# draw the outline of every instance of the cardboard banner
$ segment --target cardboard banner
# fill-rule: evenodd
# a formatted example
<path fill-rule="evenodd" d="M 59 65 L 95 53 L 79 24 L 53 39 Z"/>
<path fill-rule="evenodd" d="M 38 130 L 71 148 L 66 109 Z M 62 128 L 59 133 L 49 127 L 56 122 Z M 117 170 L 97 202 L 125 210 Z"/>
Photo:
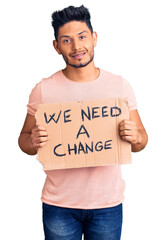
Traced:
<path fill-rule="evenodd" d="M 111 98 L 109 99 L 90 101 L 74 102 L 50 104 L 43 104 L 39 105 L 35 117 L 36 117 L 37 125 L 45 126 L 48 132 L 49 140 L 45 146 L 38 150 L 38 160 L 42 163 L 44 170 L 74 168 L 98 166 L 104 166 L 114 164 L 120 164 L 131 163 L 131 144 L 120 139 L 118 126 L 121 121 L 125 119 L 129 119 L 129 113 L 127 101 L 125 99 L 117 98 Z"/>

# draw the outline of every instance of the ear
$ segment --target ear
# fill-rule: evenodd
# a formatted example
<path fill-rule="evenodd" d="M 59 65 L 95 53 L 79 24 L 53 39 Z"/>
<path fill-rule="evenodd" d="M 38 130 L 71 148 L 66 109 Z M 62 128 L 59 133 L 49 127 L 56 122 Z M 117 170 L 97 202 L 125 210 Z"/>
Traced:
<path fill-rule="evenodd" d="M 94 47 L 96 47 L 97 43 L 97 32 L 93 32 L 92 37 L 93 35 Z"/>
<path fill-rule="evenodd" d="M 53 46 L 59 55 L 61 55 L 61 51 L 59 50 L 58 43 L 56 40 L 53 40 Z"/>

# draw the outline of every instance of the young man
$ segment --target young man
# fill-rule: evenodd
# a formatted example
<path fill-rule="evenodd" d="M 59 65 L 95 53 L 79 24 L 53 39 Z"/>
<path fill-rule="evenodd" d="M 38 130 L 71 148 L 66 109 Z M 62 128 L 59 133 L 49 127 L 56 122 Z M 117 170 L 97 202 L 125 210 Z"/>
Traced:
<path fill-rule="evenodd" d="M 95 67 L 94 60 L 94 50 L 97 40 L 97 34 L 93 30 L 91 24 L 89 11 L 83 6 L 77 8 L 71 6 L 61 11 L 54 12 L 52 16 L 52 25 L 54 29 L 55 37 L 53 45 L 58 54 L 61 54 L 66 63 L 66 68 L 55 73 L 51 76 L 39 82 L 33 89 L 29 99 L 28 110 L 24 125 L 19 138 L 19 144 L 21 149 L 26 153 L 32 155 L 36 154 L 38 149 L 43 147 L 47 143 L 49 135 L 43 126 L 37 126 L 34 115 L 38 104 L 47 103 L 65 102 L 101 99 L 113 97 L 123 97 L 127 98 L 130 112 L 129 120 L 122 121 L 119 126 L 119 133 L 122 139 L 131 143 L 132 151 L 136 152 L 141 150 L 146 146 L 147 140 L 147 135 L 140 118 L 136 106 L 136 102 L 134 94 L 128 82 L 121 77 Z M 83 232 L 86 240 L 119 240 L 121 235 L 122 221 L 122 203 L 124 199 L 124 194 L 125 184 L 121 176 L 121 169 L 119 165 L 109 165 L 111 166 L 81 168 L 61 170 L 54 170 L 46 171 L 47 178 L 42 192 L 43 210 L 43 220 L 45 236 L 45 240 L 63 240 L 81 240 Z"/>

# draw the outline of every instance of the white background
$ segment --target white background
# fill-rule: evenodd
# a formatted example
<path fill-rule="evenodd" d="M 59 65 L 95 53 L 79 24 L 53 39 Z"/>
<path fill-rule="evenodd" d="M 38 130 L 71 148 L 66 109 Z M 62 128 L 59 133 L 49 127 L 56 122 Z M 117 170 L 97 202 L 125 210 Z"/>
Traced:
<path fill-rule="evenodd" d="M 34 157 L 24 154 L 18 147 L 18 139 L 26 114 L 26 106 L 30 92 L 38 81 L 65 67 L 63 60 L 54 50 L 52 45 L 53 31 L 51 24 L 51 15 L 53 11 L 72 5 L 79 6 L 83 4 L 91 11 L 93 29 L 98 32 L 98 44 L 95 50 L 95 62 L 97 66 L 116 74 L 120 74 L 129 81 L 134 90 L 137 99 L 140 116 L 149 136 L 148 146 L 142 152 L 133 154 L 133 163 L 122 167 L 123 178 L 126 182 L 124 209 L 124 219 L 122 235 L 122 240 L 129 240 L 166 239 L 165 223 L 166 209 L 166 193 L 165 186 L 166 182 L 165 126 L 166 116 L 165 112 L 166 68 L 166 37 L 165 32 L 166 26 L 166 9 L 164 0 L 118 0 L 114 1 L 64 0 L 57 1 L 53 0 L 32 0 L 26 1 L 17 0 L 13 1 L 2 1 L 0 8 L 0 22 L 1 28 L 0 47 L 1 69 L 0 89 L 1 113 L 0 123 L 1 131 L 0 206 L 1 229 L 0 234 L 0 239 L 6 240 L 10 239 L 25 240 L 39 240 L 44 239 L 42 225 L 42 213 L 40 197 L 45 178 L 41 165 Z"/>

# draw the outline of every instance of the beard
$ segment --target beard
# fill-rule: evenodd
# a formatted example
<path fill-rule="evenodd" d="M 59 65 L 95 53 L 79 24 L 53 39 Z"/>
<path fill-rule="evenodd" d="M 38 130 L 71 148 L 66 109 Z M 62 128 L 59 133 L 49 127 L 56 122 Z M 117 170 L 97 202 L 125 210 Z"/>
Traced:
<path fill-rule="evenodd" d="M 70 62 L 67 56 L 66 56 L 62 54 L 63 58 L 66 63 L 67 64 L 75 68 L 80 68 L 85 67 L 90 63 L 93 61 L 94 57 L 94 49 L 93 49 L 90 54 L 90 58 L 89 61 L 85 62 L 86 63 L 81 63 L 81 62 L 77 64 L 74 64 L 70 63 Z M 81 60 L 82 59 L 78 60 L 81 61 Z"/>

